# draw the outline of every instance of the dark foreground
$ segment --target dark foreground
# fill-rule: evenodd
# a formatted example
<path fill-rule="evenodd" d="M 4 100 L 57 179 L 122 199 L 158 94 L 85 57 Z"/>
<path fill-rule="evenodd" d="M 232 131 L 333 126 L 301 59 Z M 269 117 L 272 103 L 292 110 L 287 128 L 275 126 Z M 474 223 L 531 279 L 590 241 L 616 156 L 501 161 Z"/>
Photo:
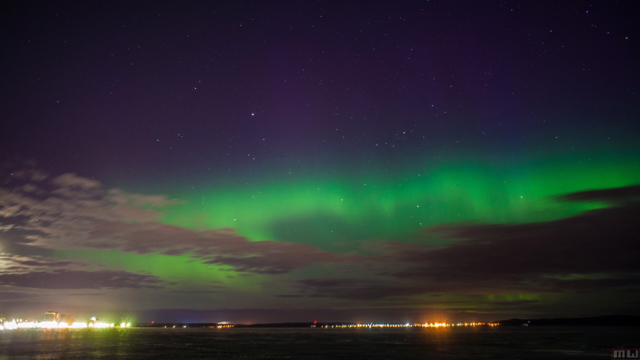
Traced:
<path fill-rule="evenodd" d="M 172 359 L 242 358 L 251 359 L 347 358 L 352 359 L 549 359 L 610 359 L 612 347 L 640 347 L 640 327 L 477 327 L 473 328 L 458 328 L 358 329 L 245 329 L 241 328 L 223 329 L 198 328 L 176 329 L 151 329 L 143 328 L 90 330 L 62 330 L 58 331 L 26 330 L 0 332 L 0 359 Z"/>

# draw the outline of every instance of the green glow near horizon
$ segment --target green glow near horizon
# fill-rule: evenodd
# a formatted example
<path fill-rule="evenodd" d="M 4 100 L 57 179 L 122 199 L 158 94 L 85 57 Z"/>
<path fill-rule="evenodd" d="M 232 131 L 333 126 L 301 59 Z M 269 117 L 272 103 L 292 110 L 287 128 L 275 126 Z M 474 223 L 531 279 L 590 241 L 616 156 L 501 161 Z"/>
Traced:
<path fill-rule="evenodd" d="M 89 259 L 94 263 L 104 264 L 116 269 L 139 273 L 144 272 L 150 273 L 165 281 L 176 282 L 172 288 L 178 289 L 189 288 L 189 286 L 196 286 L 203 290 L 212 290 L 214 286 L 228 285 L 241 282 L 246 291 L 258 290 L 255 280 L 263 277 L 258 274 L 251 274 L 251 281 L 245 281 L 236 277 L 232 267 L 213 264 L 205 264 L 187 254 L 183 255 L 144 254 L 126 253 L 117 250 L 91 249 L 56 250 L 54 256 L 67 259 L 85 260 Z M 227 276 L 233 276 L 232 280 Z"/>
<path fill-rule="evenodd" d="M 279 181 L 258 182 L 254 185 L 219 186 L 215 184 L 199 186 L 197 191 L 175 191 L 169 195 L 186 202 L 165 211 L 161 222 L 191 228 L 215 228 L 231 227 L 252 241 L 270 240 L 309 243 L 325 248 L 333 248 L 334 243 L 358 240 L 383 239 L 410 241 L 415 231 L 439 224 L 463 221 L 474 221 L 486 223 L 504 223 L 546 221 L 565 217 L 602 206 L 594 203 L 557 203 L 551 196 L 586 190 L 619 187 L 640 183 L 640 166 L 635 158 L 620 157 L 613 160 L 609 158 L 528 163 L 510 167 L 471 163 L 417 168 L 398 174 L 365 174 L 347 177 L 301 177 Z"/>
<path fill-rule="evenodd" d="M 210 280 L 222 280 L 223 278 L 220 271 L 223 266 L 206 265 L 194 260 L 191 256 L 187 255 L 173 256 L 158 254 L 145 254 L 125 253 L 118 250 L 90 249 L 72 249 L 55 251 L 57 256 L 69 259 L 82 259 L 91 258 L 94 262 L 104 264 L 118 264 L 122 270 L 137 272 L 145 271 L 150 272 L 166 280 L 178 280 L 182 281 L 195 278 L 210 278 Z"/>

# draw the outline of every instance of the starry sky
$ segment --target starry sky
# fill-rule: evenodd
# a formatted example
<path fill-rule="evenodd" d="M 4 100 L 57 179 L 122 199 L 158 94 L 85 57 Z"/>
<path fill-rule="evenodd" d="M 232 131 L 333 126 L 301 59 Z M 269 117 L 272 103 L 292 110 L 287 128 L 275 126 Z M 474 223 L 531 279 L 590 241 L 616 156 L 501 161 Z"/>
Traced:
<path fill-rule="evenodd" d="M 627 1 L 363 1 L 335 2 L 315 1 L 144 2 L 22 2 L 3 6 L 0 123 L 0 313 L 32 317 L 51 309 L 81 316 L 126 317 L 139 321 L 226 321 L 250 323 L 288 321 L 490 321 L 508 318 L 640 314 L 640 157 L 638 14 Z"/>

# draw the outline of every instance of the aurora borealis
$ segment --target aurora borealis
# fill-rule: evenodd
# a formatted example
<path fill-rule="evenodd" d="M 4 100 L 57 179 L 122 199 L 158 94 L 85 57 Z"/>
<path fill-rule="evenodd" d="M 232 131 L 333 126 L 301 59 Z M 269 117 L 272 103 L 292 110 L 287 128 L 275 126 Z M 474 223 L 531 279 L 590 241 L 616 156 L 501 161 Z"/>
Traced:
<path fill-rule="evenodd" d="M 3 11 L 3 121 L 0 126 L 0 312 L 26 316 L 54 308 L 72 314 L 124 315 L 142 321 L 211 321 L 256 322 L 295 321 L 491 321 L 512 317 L 553 317 L 638 314 L 640 279 L 638 235 L 640 210 L 639 111 L 635 12 L 618 2 L 564 3 L 544 8 L 536 2 L 369 2 L 344 4 L 321 2 L 231 2 L 216 4 L 15 4 Z"/>

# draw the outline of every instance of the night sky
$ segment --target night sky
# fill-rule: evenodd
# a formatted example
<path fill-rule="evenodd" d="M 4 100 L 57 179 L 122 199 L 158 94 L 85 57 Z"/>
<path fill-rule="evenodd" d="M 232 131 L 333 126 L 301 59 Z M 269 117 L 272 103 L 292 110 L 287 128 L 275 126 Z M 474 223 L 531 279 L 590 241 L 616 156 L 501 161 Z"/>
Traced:
<path fill-rule="evenodd" d="M 127 316 L 138 321 L 209 321 L 256 322 L 299 321 L 488 321 L 514 317 L 592 316 L 610 314 L 640 315 L 640 120 L 639 14 L 630 1 L 432 1 L 164 2 L 15 2 L 2 8 L 0 127 L 0 313 L 16 316 L 37 316 L 50 309 L 81 316 Z"/>

